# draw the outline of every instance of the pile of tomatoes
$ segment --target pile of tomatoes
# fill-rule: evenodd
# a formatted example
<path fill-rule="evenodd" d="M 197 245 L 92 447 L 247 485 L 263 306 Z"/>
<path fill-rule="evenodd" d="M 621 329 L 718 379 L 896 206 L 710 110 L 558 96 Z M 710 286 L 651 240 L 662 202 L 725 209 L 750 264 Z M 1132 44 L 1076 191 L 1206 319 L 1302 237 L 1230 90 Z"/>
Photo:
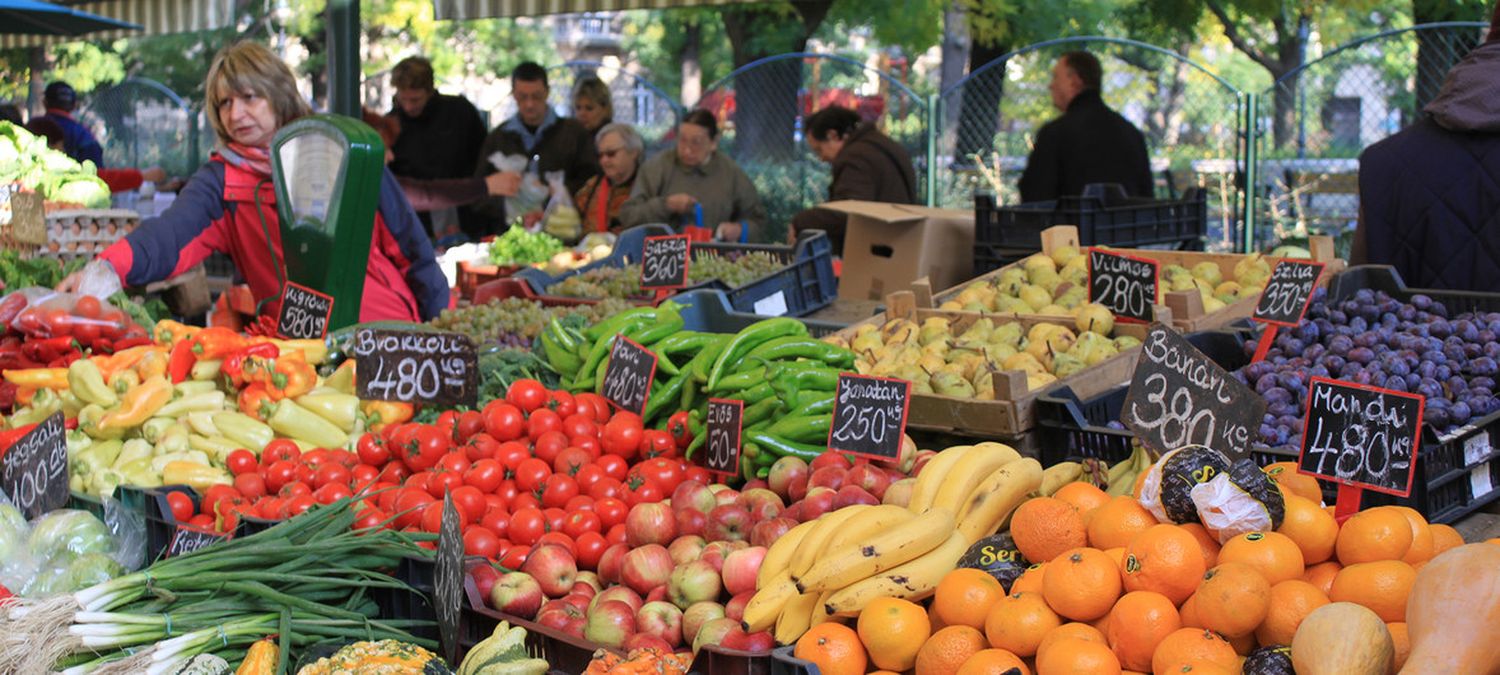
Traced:
<path fill-rule="evenodd" d="M 626 542 L 624 518 L 634 504 L 661 502 L 685 479 L 713 483 L 709 473 L 680 459 L 691 440 L 684 420 L 673 420 L 677 433 L 644 428 L 638 414 L 614 411 L 602 396 L 548 390 L 536 380 L 519 380 L 500 398 L 477 411 L 443 413 L 434 424 L 403 423 L 361 437 L 354 451 L 321 448 L 302 453 L 289 441 L 275 440 L 257 457 L 246 449 L 230 454 L 227 464 L 235 483 L 208 489 L 197 526 L 211 516 L 216 529 L 232 531 L 243 518 L 278 520 L 347 497 L 363 495 L 355 528 L 385 527 L 412 531 L 439 532 L 444 494 L 450 495 L 461 519 L 466 553 L 485 557 L 517 570 L 532 546 L 540 542 L 558 543 L 571 550 L 581 569 L 594 569 L 609 545 Z M 189 510 L 179 522 L 195 517 Z"/>

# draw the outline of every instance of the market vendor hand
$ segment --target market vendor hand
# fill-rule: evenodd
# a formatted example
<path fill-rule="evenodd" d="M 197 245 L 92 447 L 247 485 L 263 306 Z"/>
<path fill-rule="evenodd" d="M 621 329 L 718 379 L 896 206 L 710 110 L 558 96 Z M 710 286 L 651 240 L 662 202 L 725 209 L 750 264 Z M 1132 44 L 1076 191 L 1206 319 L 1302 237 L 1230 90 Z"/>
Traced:
<path fill-rule="evenodd" d="M 723 222 L 718 225 L 716 232 L 716 237 L 720 240 L 725 241 L 736 242 L 740 239 L 743 227 L 740 223 L 732 222 Z"/>
<path fill-rule="evenodd" d="M 83 273 L 81 269 L 68 275 L 57 285 L 55 290 L 59 292 L 71 293 L 76 292 L 82 279 Z"/>
<path fill-rule="evenodd" d="M 692 195 L 681 193 L 666 196 L 666 204 L 669 210 L 674 213 L 682 214 L 690 212 L 697 201 Z"/>
<path fill-rule="evenodd" d="M 519 193 L 521 182 L 521 174 L 513 172 L 497 172 L 486 176 L 485 181 L 488 194 L 492 196 L 512 197 Z"/>
<path fill-rule="evenodd" d="M 141 174 L 144 181 L 154 183 L 159 183 L 167 179 L 167 174 L 164 169 L 157 167 L 154 167 L 142 170 Z"/>
<path fill-rule="evenodd" d="M 526 229 L 531 229 L 539 222 L 543 219 L 544 215 L 543 211 L 539 210 L 533 210 L 523 215 L 523 224 Z"/>

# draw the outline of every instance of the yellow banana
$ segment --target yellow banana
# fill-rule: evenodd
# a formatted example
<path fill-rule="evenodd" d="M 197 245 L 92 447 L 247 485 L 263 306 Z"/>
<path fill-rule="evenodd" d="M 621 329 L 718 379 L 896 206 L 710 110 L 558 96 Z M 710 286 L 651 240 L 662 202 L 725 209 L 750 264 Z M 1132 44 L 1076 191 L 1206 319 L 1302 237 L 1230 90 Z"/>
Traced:
<path fill-rule="evenodd" d="M 874 599 L 886 597 L 918 601 L 931 595 L 941 580 L 954 569 L 971 544 L 958 532 L 953 532 L 941 545 L 918 558 L 850 585 L 833 593 L 824 599 L 823 611 L 836 616 L 856 616 Z"/>
<path fill-rule="evenodd" d="M 930 508 L 944 508 L 956 514 L 960 512 L 964 502 L 977 486 L 989 475 L 997 469 L 1019 458 L 1019 454 L 1010 447 L 996 443 L 988 443 L 975 446 L 956 464 L 945 479 Z"/>
<path fill-rule="evenodd" d="M 777 574 L 788 569 L 791 560 L 804 536 L 817 525 L 817 520 L 810 520 L 802 523 L 792 528 L 776 540 L 767 551 L 757 575 L 756 589 L 765 588 Z"/>
<path fill-rule="evenodd" d="M 854 543 L 866 541 L 875 535 L 908 521 L 916 515 L 904 508 L 891 505 L 875 505 L 844 522 L 842 526 L 830 537 L 824 547 L 824 551 L 838 551 Z"/>
<path fill-rule="evenodd" d="M 827 611 L 827 605 L 828 599 L 838 590 L 830 590 L 820 594 L 811 614 L 810 623 L 810 627 L 819 625 L 844 617 L 836 617 Z"/>
<path fill-rule="evenodd" d="M 1041 484 L 1043 472 L 1038 461 L 1032 458 L 1024 458 L 1001 467 L 991 473 L 976 487 L 965 501 L 957 526 L 957 531 L 971 544 L 986 536 L 993 534 L 1017 507 Z"/>
<path fill-rule="evenodd" d="M 788 603 L 800 594 L 789 575 L 781 573 L 767 586 L 757 591 L 745 608 L 742 619 L 746 632 L 757 632 L 771 629 Z"/>
<path fill-rule="evenodd" d="M 872 507 L 863 504 L 848 506 L 839 510 L 825 513 L 816 520 L 817 525 L 806 534 L 791 559 L 789 569 L 792 576 L 799 576 L 811 568 L 825 548 L 828 541 L 848 520 Z"/>
<path fill-rule="evenodd" d="M 913 513 L 922 513 L 928 510 L 936 499 L 939 488 L 953 467 L 971 450 L 973 446 L 963 445 L 948 448 L 929 459 L 917 477 L 917 481 L 913 488 L 908 507 Z"/>
<path fill-rule="evenodd" d="M 1064 485 L 1079 480 L 1084 472 L 1081 464 L 1077 462 L 1063 462 L 1048 468 L 1044 471 L 1039 491 L 1042 496 L 1050 496 Z"/>
<path fill-rule="evenodd" d="M 819 594 L 813 593 L 804 593 L 789 601 L 783 609 L 776 621 L 773 636 L 777 643 L 781 645 L 791 645 L 811 627 L 810 621 L 815 607 L 819 598 Z"/>
<path fill-rule="evenodd" d="M 936 508 L 873 537 L 838 550 L 825 552 L 807 573 L 793 578 L 801 592 L 837 589 L 914 559 L 942 544 L 954 530 L 954 518 L 952 512 Z"/>

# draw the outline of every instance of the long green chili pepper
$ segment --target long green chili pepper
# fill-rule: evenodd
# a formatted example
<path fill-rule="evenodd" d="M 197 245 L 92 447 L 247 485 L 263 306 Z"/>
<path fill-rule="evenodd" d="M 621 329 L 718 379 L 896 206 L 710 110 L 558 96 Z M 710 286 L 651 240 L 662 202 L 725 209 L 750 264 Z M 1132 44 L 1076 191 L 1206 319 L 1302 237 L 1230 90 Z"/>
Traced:
<path fill-rule="evenodd" d="M 791 360 L 799 358 L 813 359 L 831 365 L 846 367 L 853 365 L 854 355 L 850 350 L 809 337 L 799 336 L 787 336 L 768 341 L 746 354 L 747 359 L 760 358 L 771 360 Z"/>
<path fill-rule="evenodd" d="M 746 440 L 756 443 L 772 453 L 782 456 L 795 456 L 810 462 L 825 451 L 826 446 L 819 446 L 791 441 L 760 430 L 750 430 L 745 433 Z"/>
<path fill-rule="evenodd" d="M 731 339 L 710 370 L 708 382 L 709 390 L 713 391 L 721 378 L 725 376 L 726 370 L 737 365 L 744 356 L 757 347 L 772 339 L 792 335 L 807 335 L 807 325 L 796 319 L 785 316 L 761 321 L 746 328 Z"/>
<path fill-rule="evenodd" d="M 675 403 L 680 399 L 682 389 L 690 378 L 687 374 L 681 374 L 668 380 L 665 384 L 658 384 L 652 387 L 649 399 L 643 411 L 642 419 L 648 425 L 661 413 L 668 402 Z"/>
<path fill-rule="evenodd" d="M 831 415 L 823 414 L 819 415 L 799 415 L 783 417 L 767 428 L 766 432 L 792 441 L 806 443 L 813 443 L 827 440 L 829 430 L 831 426 Z"/>
<path fill-rule="evenodd" d="M 583 334 L 591 342 L 596 342 L 605 337 L 621 332 L 626 325 L 643 319 L 649 320 L 655 316 L 656 308 L 646 307 L 638 307 L 619 313 L 584 330 Z"/>
<path fill-rule="evenodd" d="M 770 375 L 766 367 L 758 367 L 721 378 L 716 387 L 712 386 L 707 389 L 713 393 L 728 391 L 735 391 L 751 387 L 774 376 Z"/>

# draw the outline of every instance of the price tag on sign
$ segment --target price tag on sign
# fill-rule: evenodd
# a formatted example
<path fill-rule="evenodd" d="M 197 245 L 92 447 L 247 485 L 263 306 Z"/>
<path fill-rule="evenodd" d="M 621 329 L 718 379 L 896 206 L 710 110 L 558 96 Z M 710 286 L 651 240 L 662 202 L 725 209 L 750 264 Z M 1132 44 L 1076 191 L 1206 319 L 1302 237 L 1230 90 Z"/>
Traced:
<path fill-rule="evenodd" d="M 895 460 L 900 454 L 910 398 L 910 381 L 896 379 L 841 373 L 838 381 L 828 443 L 829 450 L 864 456 L 874 459 Z"/>
<path fill-rule="evenodd" d="M 1253 319 L 1266 323 L 1291 327 L 1298 325 L 1305 313 L 1319 277 L 1325 265 L 1317 262 L 1282 260 L 1277 265 L 1260 297 L 1253 314 Z"/>
<path fill-rule="evenodd" d="M 1121 420 L 1149 447 L 1161 453 L 1196 444 L 1220 451 L 1233 461 L 1245 456 L 1254 433 L 1262 422 L 1266 404 L 1264 399 L 1232 376 L 1177 333 L 1160 324 L 1152 324 L 1148 332 L 1121 413 Z"/>
<path fill-rule="evenodd" d="M 649 395 L 657 365 L 657 356 L 651 351 L 621 335 L 617 335 L 611 351 L 604 375 L 603 392 L 604 398 L 623 410 L 642 415 Z"/>
<path fill-rule="evenodd" d="M 640 285 L 642 289 L 670 289 L 681 288 L 687 285 L 690 260 L 690 238 L 686 235 L 646 237 L 643 246 Z"/>
<path fill-rule="evenodd" d="M 230 540 L 233 537 L 231 533 L 218 532 L 182 525 L 178 525 L 164 557 L 173 557 L 190 553 L 214 544 Z"/>
<path fill-rule="evenodd" d="M 464 576 L 464 546 L 461 530 L 461 522 L 450 494 L 445 494 L 441 516 L 439 537 L 435 559 L 433 602 L 437 619 L 440 642 L 446 658 L 450 663 L 458 663 L 458 625 Z"/>
<path fill-rule="evenodd" d="M 705 432 L 708 436 L 706 451 L 700 453 L 701 465 L 711 472 L 731 475 L 738 474 L 742 444 L 742 425 L 744 402 L 740 400 L 709 399 Z"/>
<path fill-rule="evenodd" d="M 326 335 L 334 301 L 333 297 L 292 282 L 287 282 L 283 290 L 280 313 L 277 326 L 277 333 L 284 338 L 293 339 L 323 339 Z"/>
<path fill-rule="evenodd" d="M 479 377 L 476 347 L 467 336 L 446 332 L 361 329 L 355 333 L 353 351 L 356 362 L 356 392 L 361 399 L 434 404 L 445 407 L 464 406 L 477 407 Z"/>
<path fill-rule="evenodd" d="M 65 505 L 69 494 L 64 419 L 62 412 L 50 416 L 11 445 L 0 460 L 0 488 L 9 498 L 12 504 L 29 520 Z"/>
<path fill-rule="evenodd" d="M 1113 253 L 1092 247 L 1088 250 L 1089 292 L 1089 301 L 1103 305 L 1111 310 L 1119 320 L 1145 323 L 1154 320 L 1154 306 L 1158 297 L 1159 275 L 1159 265 L 1156 261 Z"/>
<path fill-rule="evenodd" d="M 1425 398 L 1419 395 L 1314 376 L 1309 384 L 1302 445 L 1298 461 L 1299 471 L 1345 485 L 1404 497 L 1410 494 L 1414 477 Z"/>

